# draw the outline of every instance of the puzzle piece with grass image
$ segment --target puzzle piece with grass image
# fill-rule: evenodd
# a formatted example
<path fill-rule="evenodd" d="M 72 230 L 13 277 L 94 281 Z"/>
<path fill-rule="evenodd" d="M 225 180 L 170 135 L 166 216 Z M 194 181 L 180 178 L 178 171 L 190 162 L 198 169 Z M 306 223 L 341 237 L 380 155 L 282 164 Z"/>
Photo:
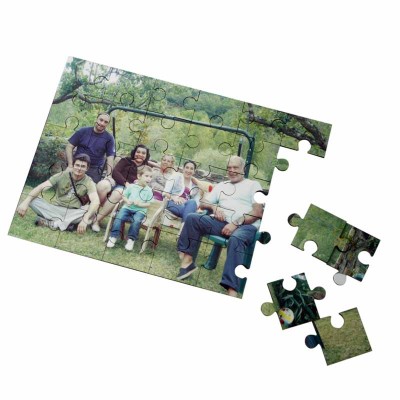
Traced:
<path fill-rule="evenodd" d="M 343 326 L 339 328 L 331 326 L 331 317 L 326 317 L 312 322 L 317 335 L 310 335 L 305 338 L 305 343 L 308 348 L 314 348 L 318 345 L 320 345 L 324 355 L 327 365 L 330 365 L 372 351 L 367 335 L 357 308 L 354 308 L 340 313 L 344 320 Z"/>

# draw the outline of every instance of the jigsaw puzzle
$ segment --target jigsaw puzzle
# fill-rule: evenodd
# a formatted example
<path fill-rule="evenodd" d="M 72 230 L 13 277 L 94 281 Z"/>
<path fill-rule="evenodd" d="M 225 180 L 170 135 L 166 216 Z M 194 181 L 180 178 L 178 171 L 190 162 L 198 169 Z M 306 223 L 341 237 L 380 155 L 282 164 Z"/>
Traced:
<path fill-rule="evenodd" d="M 305 341 L 307 348 L 314 348 L 319 344 L 322 349 L 327 365 L 329 365 L 360 355 L 372 351 L 370 344 L 357 308 L 354 308 L 340 313 L 344 320 L 343 326 L 337 329 L 331 325 L 331 317 L 322 318 L 312 322 L 317 335 L 310 335 L 306 337 Z"/>
<path fill-rule="evenodd" d="M 296 282 L 296 287 L 292 290 L 285 289 L 283 285 L 283 279 L 268 283 L 268 288 L 272 298 L 272 302 L 262 303 L 261 310 L 264 315 L 269 316 L 275 313 L 277 314 L 283 330 L 303 324 L 312 322 L 317 335 L 308 335 L 305 340 L 305 343 L 308 348 L 314 348 L 318 345 L 321 346 L 327 365 L 330 365 L 372 351 L 363 325 L 357 308 L 351 309 L 340 313 L 344 320 L 343 326 L 339 328 L 331 326 L 331 317 L 320 318 L 315 301 L 324 299 L 326 293 L 323 287 L 317 287 L 310 290 L 305 274 L 304 273 L 292 276 Z"/>
<path fill-rule="evenodd" d="M 328 212 L 312 204 L 311 204 L 304 218 L 300 218 L 297 214 L 290 215 L 288 221 L 291 226 L 299 228 L 292 242 L 292 245 L 304 251 L 304 244 L 308 241 L 312 241 L 316 243 L 318 247 L 317 251 L 312 255 L 339 271 L 335 276 L 335 282 L 339 284 L 344 282 L 340 275 L 349 276 L 359 281 L 362 281 L 367 271 L 369 265 L 363 264 L 358 258 L 359 252 L 366 251 L 373 257 L 379 244 L 380 240 L 347 223 L 343 220 Z"/>
<path fill-rule="evenodd" d="M 264 208 L 253 199 L 256 192 L 268 193 L 275 169 L 283 171 L 288 168 L 288 161 L 277 157 L 281 146 L 296 150 L 301 139 L 311 142 L 310 154 L 324 157 L 332 127 L 328 124 L 168 82 L 71 57 L 64 70 L 27 177 L 9 234 L 23 239 L 218 292 L 236 295 L 243 289 L 243 282 L 233 273 L 238 264 L 250 265 L 256 241 L 266 243 L 269 239 L 268 233 L 258 231 Z M 140 178 L 144 166 L 150 167 L 144 180 Z M 54 229 L 41 229 L 37 225 Z"/>
<path fill-rule="evenodd" d="M 296 281 L 296 287 L 292 290 L 288 290 L 283 287 L 283 279 L 268 283 L 268 288 L 272 297 L 273 303 L 266 302 L 262 305 L 261 309 L 264 315 L 269 316 L 276 312 L 279 318 L 282 329 L 286 329 L 309 322 L 318 320 L 319 316 L 315 300 L 322 300 L 325 296 L 325 290 L 321 287 L 317 287 L 311 290 L 308 284 L 305 274 L 303 273 L 291 277 Z"/>

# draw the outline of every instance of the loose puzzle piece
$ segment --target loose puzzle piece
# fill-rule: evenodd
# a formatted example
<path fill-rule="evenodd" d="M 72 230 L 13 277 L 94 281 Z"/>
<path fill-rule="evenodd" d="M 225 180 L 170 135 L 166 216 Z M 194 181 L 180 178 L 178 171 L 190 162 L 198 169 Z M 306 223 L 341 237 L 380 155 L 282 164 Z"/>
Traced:
<path fill-rule="evenodd" d="M 338 273 L 350 276 L 358 281 L 362 281 L 369 266 L 361 262 L 358 257 L 361 252 L 364 251 L 368 252 L 372 256 L 373 256 L 379 244 L 380 240 L 361 230 L 347 223 L 342 234 L 342 238 L 345 238 L 347 242 L 344 250 L 343 251 L 336 247 L 327 263 L 327 264 L 338 270 Z"/>
<path fill-rule="evenodd" d="M 311 290 L 308 284 L 305 274 L 303 273 L 291 277 L 297 282 L 295 289 L 289 291 L 283 287 L 283 279 L 272 282 L 268 284 L 268 288 L 272 297 L 273 303 L 266 302 L 262 304 L 261 310 L 265 316 L 269 316 L 277 312 L 282 329 L 286 329 L 309 322 L 318 320 L 319 316 L 315 301 L 325 298 L 325 290 L 321 287 L 317 287 Z"/>
<path fill-rule="evenodd" d="M 312 322 L 317 335 L 310 335 L 306 337 L 305 341 L 307 348 L 314 348 L 319 344 L 322 349 L 327 365 L 329 365 L 360 355 L 372 351 L 371 347 L 357 308 L 354 308 L 340 313 L 344 320 L 344 325 L 340 328 L 336 328 L 331 325 L 331 317 L 326 317 Z"/>
<path fill-rule="evenodd" d="M 338 270 L 340 274 L 347 275 L 361 281 L 365 275 L 368 265 L 363 264 L 358 260 L 358 256 L 361 251 L 366 251 L 373 256 L 379 243 L 378 239 L 348 224 L 343 220 L 328 212 L 312 204 L 303 219 L 296 214 L 290 215 L 288 220 L 290 225 L 298 228 L 297 232 L 292 242 L 292 245 L 304 251 L 304 244 L 308 241 L 312 241 L 317 244 L 318 250 L 312 255 L 317 258 Z"/>
<path fill-rule="evenodd" d="M 132 150 L 138 143 L 148 147 L 153 168 L 161 163 L 162 157 L 167 154 L 173 155 L 176 161 L 171 168 L 176 172 L 181 172 L 185 160 L 194 160 L 198 167 L 195 176 L 202 192 L 207 193 L 218 183 L 229 180 L 226 169 L 230 156 L 240 155 L 246 162 L 245 177 L 259 182 L 265 193 L 269 190 L 275 168 L 285 170 L 289 164 L 277 156 L 280 146 L 288 144 L 294 148 L 299 140 L 318 138 L 312 145 L 318 147 L 318 155 L 324 155 L 331 125 L 305 119 L 301 121 L 294 116 L 239 100 L 233 99 L 83 60 L 70 58 L 63 73 L 41 137 L 23 193 L 25 197 L 37 183 L 45 181 L 56 172 L 66 169 L 66 146 L 70 137 L 79 129 L 96 127 L 98 113 L 109 112 L 110 120 L 106 128 L 115 139 L 117 160 L 129 156 Z M 56 247 L 98 259 L 101 248 L 104 261 L 145 271 L 175 280 L 181 263 L 175 248 L 181 227 L 173 225 L 173 217 L 162 209 L 159 214 L 163 219 L 155 224 L 150 212 L 143 222 L 132 252 L 128 251 L 119 243 L 112 249 L 106 248 L 103 239 L 105 229 L 111 217 L 102 207 L 96 216 L 106 215 L 105 219 L 100 223 L 99 231 L 89 228 L 84 235 L 58 231 L 39 234 L 34 225 L 35 213 L 29 209 L 25 218 L 14 218 L 10 231 L 11 235 Z M 224 250 L 214 270 L 199 269 L 198 278 L 189 278 L 188 283 L 225 293 L 219 286 L 221 272 L 227 256 Z M 199 264 L 205 264 L 214 247 L 209 239 L 203 237 L 200 242 Z M 107 194 L 109 201 L 117 203 L 112 191 Z M 224 191 L 225 195 L 235 196 L 234 191 Z M 112 178 L 103 171 L 103 178 Z M 54 240 L 55 235 L 63 235 L 58 239 Z"/>
<path fill-rule="evenodd" d="M 311 204 L 304 218 L 302 219 L 296 214 L 290 215 L 288 220 L 290 225 L 294 227 L 299 227 L 295 237 L 292 242 L 292 245 L 304 251 L 304 244 L 308 241 L 314 241 L 318 246 L 318 250 L 312 255 L 315 257 L 325 262 L 329 260 L 335 247 L 341 244 L 344 248 L 345 242 L 340 243 L 340 237 L 347 222 Z"/>

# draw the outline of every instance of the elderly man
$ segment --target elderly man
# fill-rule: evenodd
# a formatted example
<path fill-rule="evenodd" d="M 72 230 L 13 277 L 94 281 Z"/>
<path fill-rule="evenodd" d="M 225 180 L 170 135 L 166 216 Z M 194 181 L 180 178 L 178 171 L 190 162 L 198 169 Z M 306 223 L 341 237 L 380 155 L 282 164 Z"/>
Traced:
<path fill-rule="evenodd" d="M 44 226 L 54 229 L 59 229 L 63 231 L 67 229 L 72 230 L 76 228 L 78 233 L 84 233 L 99 205 L 99 200 L 94 182 L 86 173 L 90 165 L 90 157 L 85 154 L 79 154 L 74 157 L 72 171 L 66 170 L 52 176 L 47 180 L 34 188 L 20 204 L 17 209 L 17 213 L 22 217 L 24 217 L 29 206 L 38 216 L 36 219 L 35 224 L 39 226 Z M 38 197 L 42 192 L 54 187 L 55 193 L 54 204 L 50 204 L 42 198 Z M 84 197 L 87 195 L 90 201 L 90 206 L 84 206 Z"/>
<path fill-rule="evenodd" d="M 114 161 L 115 151 L 115 143 L 114 138 L 110 133 L 105 130 L 110 120 L 110 115 L 106 113 L 99 113 L 94 127 L 84 127 L 75 132 L 70 138 L 66 148 L 66 153 L 68 164 L 68 168 L 72 171 L 73 151 L 76 147 L 76 154 L 80 154 L 84 153 L 90 156 L 91 161 L 91 165 L 86 174 L 91 177 L 95 183 L 98 183 L 101 179 L 104 166 L 104 159 L 106 155 L 107 171 L 107 175 L 111 175 Z"/>
<path fill-rule="evenodd" d="M 177 279 L 182 280 L 191 275 L 197 268 L 194 263 L 194 259 L 198 251 L 201 241 L 201 236 L 210 234 L 223 236 L 229 239 L 227 249 L 227 256 L 220 284 L 226 289 L 229 295 L 236 296 L 239 288 L 239 279 L 235 273 L 235 268 L 243 262 L 247 247 L 253 243 L 257 231 L 259 227 L 263 212 L 263 205 L 254 201 L 254 194 L 262 189 L 258 182 L 244 178 L 245 161 L 240 156 L 232 156 L 228 163 L 227 172 L 229 181 L 218 183 L 207 198 L 200 203 L 201 208 L 210 210 L 212 215 L 189 214 L 187 218 L 178 242 L 178 248 L 181 258 L 181 266 Z"/>

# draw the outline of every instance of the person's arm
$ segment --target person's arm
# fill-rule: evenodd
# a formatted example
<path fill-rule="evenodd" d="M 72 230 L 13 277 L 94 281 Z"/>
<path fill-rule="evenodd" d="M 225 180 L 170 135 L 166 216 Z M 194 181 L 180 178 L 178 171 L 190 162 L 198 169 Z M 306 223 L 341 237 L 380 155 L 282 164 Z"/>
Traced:
<path fill-rule="evenodd" d="M 130 201 L 129 200 L 125 195 L 122 195 L 122 198 L 123 202 L 129 206 L 133 204 L 135 203 Z"/>
<path fill-rule="evenodd" d="M 144 188 L 143 191 L 140 191 L 139 196 L 139 198 L 132 203 L 137 206 L 143 208 L 149 208 L 153 198 L 153 192 L 150 187 L 146 187 L 148 188 Z"/>
<path fill-rule="evenodd" d="M 83 217 L 80 223 L 78 224 L 77 229 L 77 233 L 82 234 L 86 232 L 87 226 L 91 221 L 92 216 L 95 214 L 98 209 L 100 205 L 100 201 L 96 190 L 88 194 L 90 200 L 90 204 L 88 210 Z"/>
<path fill-rule="evenodd" d="M 174 185 L 174 175 L 172 175 L 171 179 L 167 180 L 164 188 L 163 195 L 165 198 L 170 199 L 171 199 L 173 187 Z"/>
<path fill-rule="evenodd" d="M 68 168 L 72 170 L 73 164 L 73 151 L 75 147 L 75 146 L 70 143 L 68 143 L 65 150 L 66 152 L 66 156 L 68 164 Z"/>
<path fill-rule="evenodd" d="M 162 193 L 164 191 L 166 180 L 163 179 L 163 176 L 160 170 L 156 168 L 153 168 L 153 173 L 152 180 L 149 185 L 152 189 L 152 190 L 157 191 Z M 160 182 L 164 181 L 164 185 Z"/>
<path fill-rule="evenodd" d="M 204 210 L 208 210 L 212 212 L 213 215 L 216 211 L 218 206 L 217 205 L 210 202 L 205 199 L 200 201 L 200 208 Z"/>
<path fill-rule="evenodd" d="M 263 208 L 262 204 L 257 203 L 253 203 L 251 212 L 240 217 L 235 220 L 231 223 L 226 224 L 221 232 L 224 235 L 229 236 L 240 226 L 245 225 L 249 225 L 253 223 L 262 218 L 263 212 Z"/>
<path fill-rule="evenodd" d="M 150 206 L 150 204 L 149 200 L 148 202 L 137 200 L 132 203 L 138 207 L 145 208 L 151 207 Z"/>
<path fill-rule="evenodd" d="M 166 198 L 173 201 L 177 204 L 180 204 L 184 202 L 184 199 L 179 196 L 184 192 L 183 175 L 180 173 L 174 173 L 171 178 L 167 180 L 164 190 L 163 195 Z"/>
<path fill-rule="evenodd" d="M 194 186 L 198 186 L 199 184 L 199 180 L 197 178 L 193 177 L 192 176 L 191 180 Z"/>
<path fill-rule="evenodd" d="M 147 163 L 150 167 L 155 168 L 161 169 L 160 168 L 160 164 L 154 161 L 150 160 L 149 159 Z"/>
<path fill-rule="evenodd" d="M 106 172 L 106 176 L 111 176 L 114 168 L 114 156 L 108 156 L 106 159 L 106 166 L 107 170 Z"/>
<path fill-rule="evenodd" d="M 221 208 L 219 208 L 217 203 L 218 201 L 218 197 L 220 194 L 220 188 L 218 184 L 205 198 L 200 199 L 199 205 L 201 209 L 208 210 L 210 210 L 212 214 L 214 214 L 215 219 L 219 220 L 220 221 L 225 221 L 226 217 L 225 213 L 224 212 Z"/>
<path fill-rule="evenodd" d="M 190 194 L 192 199 L 196 201 L 197 206 L 199 207 L 201 201 L 205 194 L 205 193 L 200 186 L 199 182 L 201 182 L 198 179 L 194 178 L 192 178 L 192 184 Z"/>
<path fill-rule="evenodd" d="M 253 223 L 262 218 L 263 212 L 263 205 L 258 203 L 253 203 L 251 212 L 242 216 L 238 218 L 234 221 L 233 222 L 236 226 L 245 225 L 249 225 Z"/>
<path fill-rule="evenodd" d="M 116 152 L 115 149 L 115 142 L 114 137 L 110 134 L 108 132 L 109 138 L 109 139 L 106 143 L 105 151 L 106 159 L 106 177 L 111 177 L 113 172 Z"/>
<path fill-rule="evenodd" d="M 47 180 L 34 188 L 30 192 L 26 198 L 21 202 L 17 208 L 17 213 L 22 217 L 24 217 L 30 204 L 33 199 L 39 196 L 42 192 L 47 190 L 51 188 L 53 186 L 50 181 L 51 180 Z"/>
<path fill-rule="evenodd" d="M 121 158 L 118 162 L 113 169 L 112 176 L 118 185 L 126 186 L 127 180 L 127 173 L 126 168 L 128 167 L 129 169 L 129 161 L 125 158 Z"/>

